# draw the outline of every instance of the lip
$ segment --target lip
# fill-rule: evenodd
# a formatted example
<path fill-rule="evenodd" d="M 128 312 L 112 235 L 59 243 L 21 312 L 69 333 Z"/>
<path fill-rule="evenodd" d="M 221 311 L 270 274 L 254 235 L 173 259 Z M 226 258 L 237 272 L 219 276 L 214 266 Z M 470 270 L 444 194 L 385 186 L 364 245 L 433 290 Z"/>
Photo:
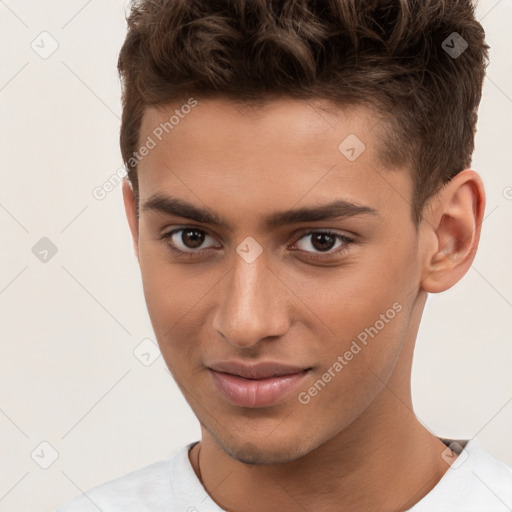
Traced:
<path fill-rule="evenodd" d="M 231 404 L 242 407 L 257 408 L 274 405 L 286 398 L 304 379 L 309 374 L 310 368 L 305 369 L 274 363 L 267 363 L 251 366 L 247 366 L 236 363 L 220 363 L 208 368 L 216 387 Z"/>
<path fill-rule="evenodd" d="M 243 364 L 236 361 L 223 361 L 221 362 L 217 362 L 207 365 L 209 369 L 219 372 L 226 373 L 241 377 L 248 379 L 263 379 L 277 376 L 281 376 L 293 374 L 301 372 L 310 368 L 306 366 L 295 366 L 274 362 L 263 362 L 251 365 Z"/>

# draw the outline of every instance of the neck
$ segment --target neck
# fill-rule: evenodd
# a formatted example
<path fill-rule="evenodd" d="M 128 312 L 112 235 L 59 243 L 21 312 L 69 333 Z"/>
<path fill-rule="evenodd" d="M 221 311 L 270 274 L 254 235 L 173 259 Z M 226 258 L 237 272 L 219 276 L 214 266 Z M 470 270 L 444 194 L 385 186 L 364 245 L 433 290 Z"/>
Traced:
<path fill-rule="evenodd" d="M 319 447 L 298 460 L 282 464 L 264 465 L 249 465 L 232 458 L 223 451 L 205 430 L 201 443 L 193 448 L 201 453 L 199 468 L 197 462 L 193 465 L 199 477 L 199 469 L 204 487 L 218 505 L 228 511 L 243 510 L 249 512 L 292 510 L 314 510 L 318 512 L 367 510 L 383 512 L 387 511 L 406 510 L 423 497 L 436 485 L 448 468 L 440 455 L 446 446 L 422 426 L 411 411 L 386 387 L 383 396 L 349 427 Z M 393 415 L 388 414 L 394 402 Z M 384 409 L 387 415 L 379 414 Z"/>

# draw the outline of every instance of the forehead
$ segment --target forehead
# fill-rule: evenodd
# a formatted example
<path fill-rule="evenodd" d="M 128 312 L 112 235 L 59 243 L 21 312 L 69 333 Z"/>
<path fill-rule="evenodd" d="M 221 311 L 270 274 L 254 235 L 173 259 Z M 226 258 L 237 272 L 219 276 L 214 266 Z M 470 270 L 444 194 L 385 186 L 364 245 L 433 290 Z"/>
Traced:
<path fill-rule="evenodd" d="M 308 155 L 318 150 L 332 152 L 338 151 L 338 145 L 350 132 L 365 141 L 370 153 L 374 150 L 374 131 L 380 123 L 380 117 L 368 107 L 340 107 L 324 100 L 297 100 L 289 98 L 270 101 L 258 107 L 236 103 L 226 99 L 216 99 L 198 100 L 196 106 L 190 107 L 185 103 L 178 103 L 158 108 L 147 108 L 144 114 L 141 129 L 141 137 L 159 130 L 159 126 L 165 130 L 161 135 L 170 143 L 173 141 L 192 153 L 199 148 L 210 153 L 210 156 L 221 153 L 224 158 L 232 156 L 250 153 L 262 148 L 278 149 L 289 157 Z"/>
<path fill-rule="evenodd" d="M 249 215 L 255 213 L 253 206 L 258 205 L 265 210 L 279 202 L 279 209 L 290 207 L 300 201 L 303 205 L 330 201 L 334 196 L 379 209 L 389 206 L 391 196 L 396 200 L 405 193 L 409 198 L 411 184 L 408 173 L 400 169 L 384 169 L 378 158 L 380 146 L 383 142 L 379 130 L 380 119 L 372 109 L 361 107 L 342 108 L 325 101 L 285 99 L 274 100 L 257 108 L 244 107 L 226 99 L 199 100 L 192 108 L 186 103 L 147 109 L 143 118 L 139 139 L 141 146 L 150 139 L 152 148 L 138 165 L 139 187 L 141 202 L 153 195 L 167 191 L 173 195 L 204 203 L 214 209 L 230 204 Z M 398 194 L 393 187 L 402 189 Z"/>

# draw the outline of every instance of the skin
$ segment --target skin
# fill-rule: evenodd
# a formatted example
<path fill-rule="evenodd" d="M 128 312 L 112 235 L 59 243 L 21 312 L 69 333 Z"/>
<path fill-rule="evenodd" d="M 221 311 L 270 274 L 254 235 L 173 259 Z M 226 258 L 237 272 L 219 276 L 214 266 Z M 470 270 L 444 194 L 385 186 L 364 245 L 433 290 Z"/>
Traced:
<path fill-rule="evenodd" d="M 202 100 L 139 164 L 140 206 L 157 193 L 172 196 L 217 213 L 229 227 L 212 225 L 142 209 L 136 217 L 134 196 L 128 180 L 123 183 L 125 209 L 141 270 L 144 292 L 150 318 L 165 362 L 201 425 L 202 439 L 189 453 L 192 466 L 213 500 L 228 511 L 405 511 L 429 492 L 449 468 L 442 455 L 446 447 L 414 416 L 410 385 L 413 349 L 427 294 L 447 290 L 464 275 L 472 263 L 478 243 L 485 202 L 484 188 L 478 174 L 468 168 L 451 180 L 426 204 L 423 221 L 416 227 L 412 219 L 412 182 L 409 168 L 384 169 L 378 159 L 380 136 L 376 114 L 366 107 L 338 109 L 324 102 L 278 99 L 256 109 L 243 109 L 225 98 Z M 230 405 L 216 389 L 206 366 L 214 361 L 230 359 L 248 362 L 273 361 L 313 368 L 298 390 L 274 406 L 253 409 Z M 373 208 L 379 213 L 266 227 L 262 219 L 272 212 L 326 204 L 336 198 Z M 350 347 L 357 335 L 372 325 L 397 302 L 402 308 L 307 405 L 299 402 L 297 393 L 308 390 Z M 207 235 L 199 248 L 187 247 L 181 236 L 172 238 L 181 250 L 196 251 L 191 257 L 177 256 L 159 235 L 183 227 L 195 227 Z M 140 142 L 174 113 L 175 104 L 159 109 L 146 109 L 141 128 Z M 352 238 L 353 243 L 337 242 L 326 251 L 313 244 L 312 232 L 329 230 Z M 351 132 L 367 146 L 364 152 L 352 163 L 337 148 Z M 235 249 L 249 235 L 264 249 L 252 264 L 242 259 Z"/>

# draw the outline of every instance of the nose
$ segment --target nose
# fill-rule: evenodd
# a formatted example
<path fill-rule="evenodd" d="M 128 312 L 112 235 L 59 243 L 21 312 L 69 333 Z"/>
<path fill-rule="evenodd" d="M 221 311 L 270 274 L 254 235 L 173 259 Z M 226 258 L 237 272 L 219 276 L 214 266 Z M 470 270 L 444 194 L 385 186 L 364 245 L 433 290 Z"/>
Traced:
<path fill-rule="evenodd" d="M 261 340 L 270 337 L 283 336 L 289 328 L 289 315 L 287 314 L 285 286 L 267 266 L 265 259 L 262 255 L 251 263 L 245 262 L 240 256 L 235 255 L 232 272 L 228 273 L 223 287 L 219 292 L 218 305 L 213 318 L 213 327 L 224 339 L 236 348 L 251 348 Z"/>

